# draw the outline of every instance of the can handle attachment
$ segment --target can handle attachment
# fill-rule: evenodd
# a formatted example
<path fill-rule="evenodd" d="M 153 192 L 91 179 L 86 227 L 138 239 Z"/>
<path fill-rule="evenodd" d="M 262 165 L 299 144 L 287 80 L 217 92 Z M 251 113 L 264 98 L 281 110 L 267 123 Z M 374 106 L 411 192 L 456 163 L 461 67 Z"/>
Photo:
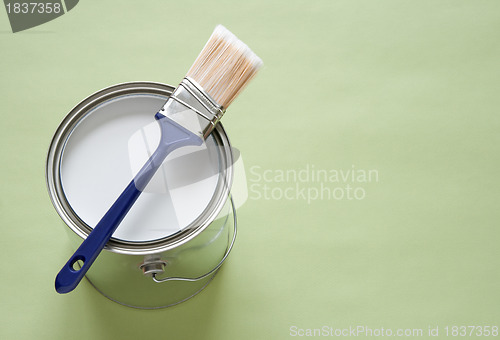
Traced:
<path fill-rule="evenodd" d="M 218 270 L 223 264 L 226 260 L 230 253 L 233 247 L 236 238 L 237 232 L 237 221 L 234 217 L 234 227 L 232 240 L 223 257 L 217 265 L 212 269 L 208 272 L 200 276 L 194 278 L 178 277 L 171 277 L 157 278 L 157 272 L 152 272 L 151 275 L 153 280 L 157 283 L 161 283 L 171 281 L 184 281 L 193 282 L 201 280 L 209 276 Z M 233 214 L 233 216 L 236 216 L 236 210 L 234 202 L 231 196 L 231 203 Z"/>

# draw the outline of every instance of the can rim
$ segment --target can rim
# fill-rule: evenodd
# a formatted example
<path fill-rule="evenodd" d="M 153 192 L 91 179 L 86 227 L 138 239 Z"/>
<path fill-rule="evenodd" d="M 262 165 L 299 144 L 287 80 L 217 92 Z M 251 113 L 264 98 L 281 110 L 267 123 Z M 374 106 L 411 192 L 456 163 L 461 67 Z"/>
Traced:
<path fill-rule="evenodd" d="M 154 94 L 168 96 L 174 91 L 175 87 L 163 83 L 144 81 L 136 81 L 113 85 L 100 90 L 87 97 L 73 107 L 63 119 L 56 130 L 50 144 L 47 155 L 45 173 L 49 196 L 56 211 L 60 217 L 70 229 L 84 240 L 92 229 L 82 220 L 78 217 L 65 197 L 60 178 L 60 164 L 66 140 L 76 125 L 94 108 L 106 101 L 123 95 L 134 94 Z M 207 228 L 210 223 L 216 219 L 228 198 L 233 176 L 233 158 L 230 142 L 220 121 L 212 133 L 223 154 L 220 160 L 225 163 L 221 165 L 221 176 L 212 200 L 200 216 L 182 230 L 174 234 L 160 239 L 141 242 L 127 241 L 113 238 L 105 245 L 105 250 L 121 254 L 138 255 L 153 254 L 173 249 L 190 241 Z"/>

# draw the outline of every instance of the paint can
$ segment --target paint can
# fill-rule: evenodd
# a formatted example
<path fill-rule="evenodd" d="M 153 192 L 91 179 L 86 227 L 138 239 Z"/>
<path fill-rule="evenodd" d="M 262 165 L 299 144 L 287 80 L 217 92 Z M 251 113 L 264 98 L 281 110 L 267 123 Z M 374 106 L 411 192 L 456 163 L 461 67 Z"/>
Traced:
<path fill-rule="evenodd" d="M 150 309 L 171 306 L 184 301 L 197 294 L 210 282 L 229 255 L 236 237 L 236 212 L 230 193 L 233 176 L 233 155 L 229 140 L 220 122 L 203 145 L 182 148 L 172 153 L 146 188 L 86 275 L 89 282 L 100 292 L 111 300 L 127 306 Z M 159 138 L 154 116 L 174 90 L 173 86 L 149 82 L 132 82 L 112 86 L 99 91 L 86 98 L 72 109 L 58 127 L 49 148 L 46 166 L 46 177 L 49 194 L 55 209 L 66 225 L 73 248 L 77 248 L 133 177 L 134 173 L 148 158 Z"/>

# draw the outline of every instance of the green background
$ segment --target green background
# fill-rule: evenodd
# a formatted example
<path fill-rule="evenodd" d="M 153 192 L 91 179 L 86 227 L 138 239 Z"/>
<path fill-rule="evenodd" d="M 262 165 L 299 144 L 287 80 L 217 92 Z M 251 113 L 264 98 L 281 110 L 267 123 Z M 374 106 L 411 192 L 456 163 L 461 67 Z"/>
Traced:
<path fill-rule="evenodd" d="M 423 328 L 452 325 L 500 325 L 499 225 L 500 85 L 500 4 L 496 1 L 216 1 L 85 1 L 58 19 L 20 33 L 12 34 L 5 11 L 0 9 L 0 125 L 2 194 L 0 198 L 1 249 L 0 330 L 1 339 L 281 339 L 290 337 L 290 327 L 309 328 L 325 327 Z M 53 288 L 53 278 L 69 255 L 67 235 L 47 195 L 44 176 L 45 157 L 52 135 L 65 114 L 87 95 L 113 84 L 136 80 L 149 80 L 177 84 L 182 78 L 217 23 L 224 24 L 257 52 L 266 65 L 224 117 L 224 124 L 234 146 L 241 150 L 249 179 L 251 167 L 258 166 L 263 170 L 298 170 L 314 165 L 316 169 L 377 169 L 379 181 L 362 184 L 367 196 L 361 200 L 255 199 L 252 195 L 238 213 L 240 230 L 234 252 L 214 281 L 200 295 L 175 307 L 156 311 L 132 310 L 105 299 L 85 281 L 72 294 L 58 295 Z M 295 183 L 267 183 L 283 189 Z"/>

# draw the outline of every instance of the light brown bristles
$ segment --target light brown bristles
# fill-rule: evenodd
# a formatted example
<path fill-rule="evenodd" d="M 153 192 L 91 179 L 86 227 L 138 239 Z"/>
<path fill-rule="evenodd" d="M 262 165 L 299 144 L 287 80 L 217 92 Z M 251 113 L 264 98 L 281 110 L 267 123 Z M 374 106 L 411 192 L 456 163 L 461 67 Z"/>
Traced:
<path fill-rule="evenodd" d="M 201 85 L 206 92 L 221 106 L 226 109 L 244 88 L 257 72 L 262 65 L 262 60 L 244 43 L 222 25 L 218 25 L 215 29 L 207 43 L 186 75 L 191 78 Z"/>

